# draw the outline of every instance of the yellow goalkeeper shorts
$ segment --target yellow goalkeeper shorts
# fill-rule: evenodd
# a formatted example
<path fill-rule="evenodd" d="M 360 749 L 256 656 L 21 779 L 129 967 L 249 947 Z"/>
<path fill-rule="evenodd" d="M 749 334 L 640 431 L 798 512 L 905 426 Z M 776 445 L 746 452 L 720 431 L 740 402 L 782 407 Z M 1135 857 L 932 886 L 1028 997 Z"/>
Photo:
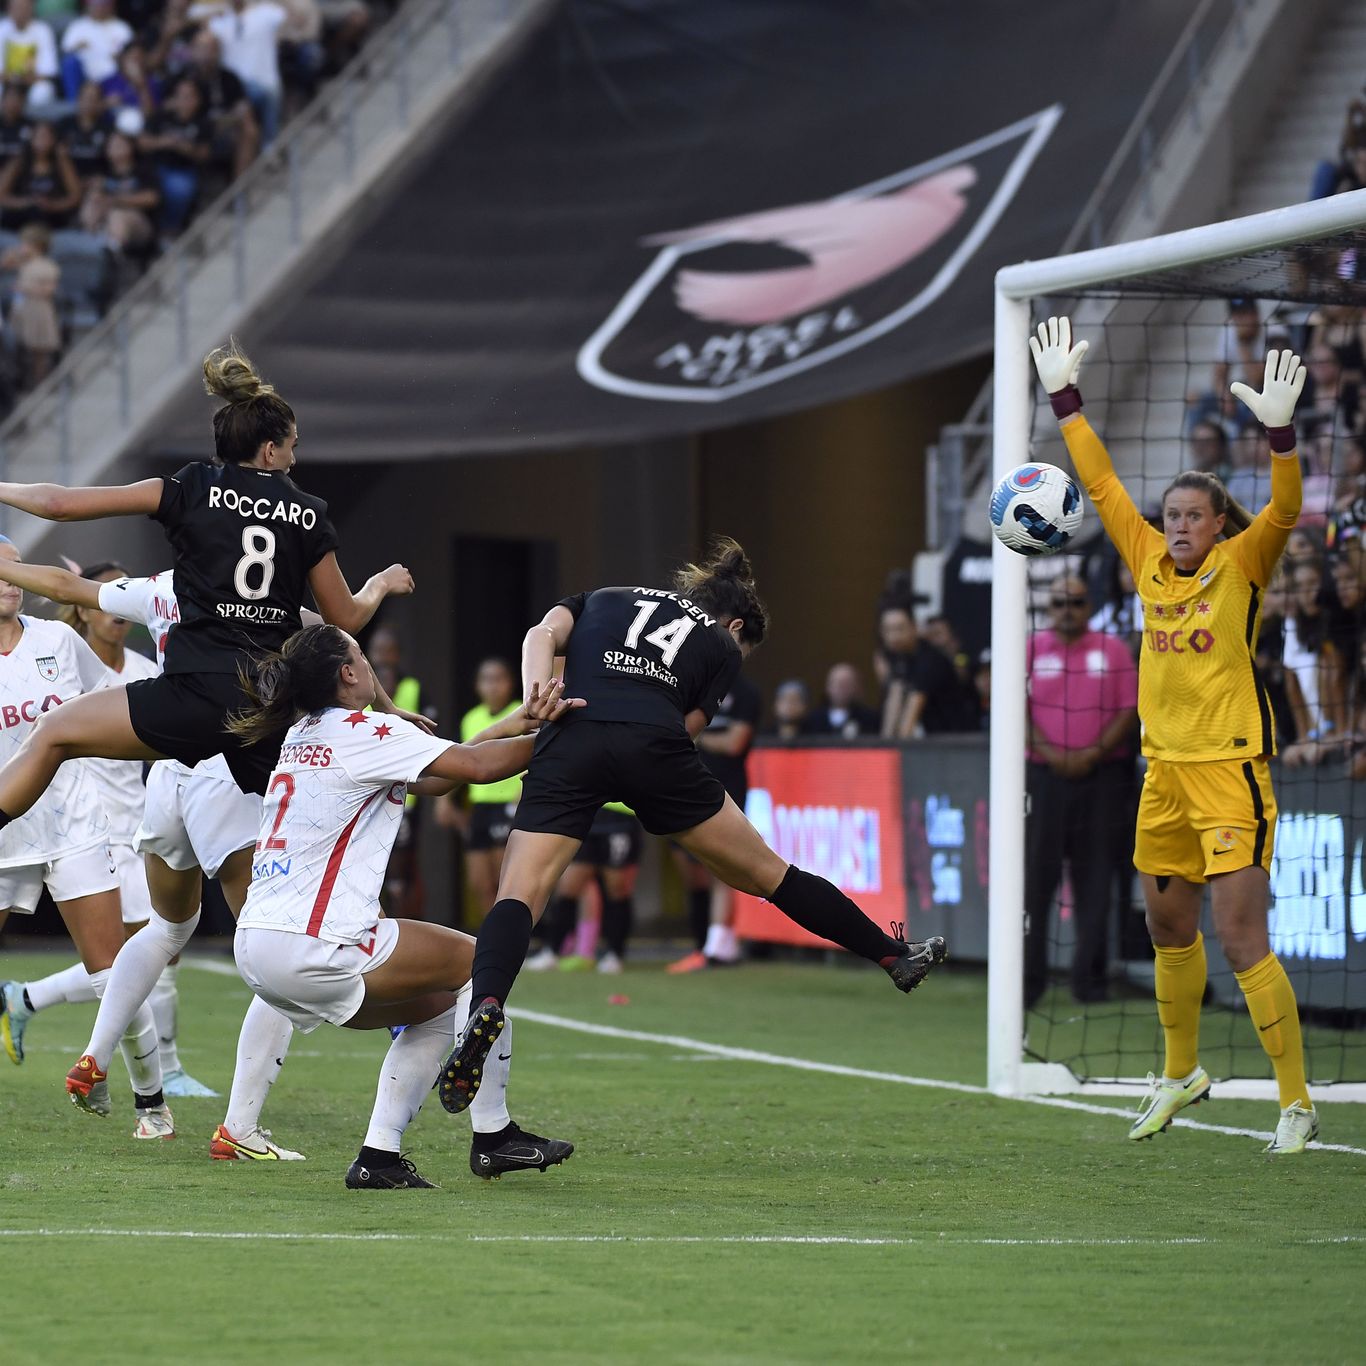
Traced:
<path fill-rule="evenodd" d="M 1277 808 L 1265 758 L 1189 763 L 1149 760 L 1138 810 L 1134 863 L 1138 871 L 1156 876 L 1174 876 L 1199 885 L 1214 876 L 1258 865 L 1270 872 Z"/>

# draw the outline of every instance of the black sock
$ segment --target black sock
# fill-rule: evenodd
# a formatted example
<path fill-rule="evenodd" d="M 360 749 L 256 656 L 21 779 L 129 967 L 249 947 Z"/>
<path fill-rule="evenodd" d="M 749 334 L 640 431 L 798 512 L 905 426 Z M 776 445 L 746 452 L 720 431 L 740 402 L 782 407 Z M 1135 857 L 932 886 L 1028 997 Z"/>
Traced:
<path fill-rule="evenodd" d="M 374 1170 L 397 1165 L 400 1159 L 400 1153 L 363 1146 L 359 1152 L 357 1160 L 361 1165 Z"/>
<path fill-rule="evenodd" d="M 625 958 L 633 917 L 633 903 L 631 897 L 617 898 L 604 897 L 602 911 L 602 933 L 609 951 L 621 958 Z"/>
<path fill-rule="evenodd" d="M 535 930 L 537 937 L 556 954 L 560 953 L 566 941 L 574 931 L 577 921 L 578 903 L 575 898 L 561 896 L 553 899 Z"/>
<path fill-rule="evenodd" d="M 143 1110 L 155 1108 L 165 1104 L 163 1090 L 159 1089 L 154 1093 L 146 1096 L 135 1093 L 135 1110 Z"/>
<path fill-rule="evenodd" d="M 711 893 L 709 888 L 690 891 L 688 909 L 689 926 L 699 952 L 704 948 L 711 922 Z"/>
<path fill-rule="evenodd" d="M 24 1006 L 31 1012 L 35 1010 L 30 997 L 27 987 L 23 987 L 22 998 Z"/>
<path fill-rule="evenodd" d="M 790 866 L 781 884 L 768 900 L 801 927 L 841 946 L 858 956 L 883 965 L 903 952 L 902 942 L 886 934 L 847 897 L 827 880 Z"/>
<path fill-rule="evenodd" d="M 474 953 L 471 981 L 473 1006 L 490 997 L 504 1004 L 525 957 L 531 940 L 532 922 L 530 909 L 524 902 L 503 898 L 494 904 L 479 930 Z"/>
<path fill-rule="evenodd" d="M 473 1135 L 473 1146 L 476 1152 L 485 1152 L 494 1150 L 512 1137 L 516 1130 L 516 1125 L 511 1122 L 501 1130 L 487 1133 L 475 1131 Z"/>

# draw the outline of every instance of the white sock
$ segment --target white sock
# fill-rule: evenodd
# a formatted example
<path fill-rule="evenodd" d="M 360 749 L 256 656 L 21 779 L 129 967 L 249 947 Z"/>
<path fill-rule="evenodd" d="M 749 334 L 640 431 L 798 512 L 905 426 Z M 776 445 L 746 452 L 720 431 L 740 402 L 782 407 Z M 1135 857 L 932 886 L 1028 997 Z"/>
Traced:
<path fill-rule="evenodd" d="M 279 1073 L 293 1037 L 293 1027 L 289 1019 L 254 995 L 244 1019 L 239 1036 L 235 1069 L 224 1126 L 233 1137 L 240 1140 L 248 1136 L 258 1128 L 260 1115 L 267 1095 Z"/>
<path fill-rule="evenodd" d="M 457 1031 L 456 1020 L 468 1013 L 468 1003 L 459 1001 L 437 1017 L 422 1024 L 410 1025 L 392 1043 L 382 1064 L 375 1103 L 365 1139 L 365 1146 L 388 1152 L 400 1152 L 403 1133 L 420 1110 L 453 1046 Z"/>
<path fill-rule="evenodd" d="M 487 1056 L 481 1086 L 468 1108 L 474 1133 L 497 1133 L 512 1123 L 506 1101 L 512 1049 L 512 1019 L 505 1016 L 504 1030 Z M 468 1001 L 465 1001 L 464 1013 L 468 1012 Z"/>
<path fill-rule="evenodd" d="M 134 1094 L 141 1096 L 153 1095 L 161 1090 L 162 1080 L 155 1021 L 150 1009 L 144 1002 L 136 1010 L 127 1028 L 117 1042 L 128 1072 Z M 106 969 L 89 975 L 91 988 L 102 1004 L 111 983 L 112 969 Z M 108 1071 L 109 1061 L 100 1063 L 97 1057 L 96 1062 L 102 1071 Z"/>
<path fill-rule="evenodd" d="M 178 1056 L 177 1033 L 178 991 L 177 983 L 178 965 L 168 963 L 158 978 L 147 1000 L 156 1022 L 161 1067 L 164 1076 L 183 1070 Z"/>
<path fill-rule="evenodd" d="M 147 924 L 127 941 L 119 952 L 108 975 L 108 988 L 103 994 L 94 1029 L 86 1052 L 93 1056 L 98 1067 L 107 1071 L 114 1047 L 130 1025 L 136 1013 L 147 1001 L 161 973 L 188 942 L 199 920 L 199 912 L 182 925 L 170 922 L 153 912 Z"/>
<path fill-rule="evenodd" d="M 78 963 L 72 966 L 34 982 L 23 984 L 33 1010 L 37 1012 L 61 1003 L 87 1003 L 97 999 L 90 983 L 90 977 L 83 964 Z"/>
<path fill-rule="evenodd" d="M 709 927 L 703 951 L 706 956 L 727 962 L 735 961 L 739 956 L 739 945 L 737 936 L 729 926 L 713 923 Z"/>

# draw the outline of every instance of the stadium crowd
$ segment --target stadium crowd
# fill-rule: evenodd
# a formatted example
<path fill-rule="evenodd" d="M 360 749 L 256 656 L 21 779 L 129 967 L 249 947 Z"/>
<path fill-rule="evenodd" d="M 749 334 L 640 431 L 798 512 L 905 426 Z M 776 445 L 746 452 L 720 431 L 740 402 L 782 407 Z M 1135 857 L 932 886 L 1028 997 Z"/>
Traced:
<path fill-rule="evenodd" d="M 0 410 L 46 376 L 74 332 L 93 325 L 112 298 L 273 142 L 283 121 L 358 51 L 372 27 L 393 7 L 385 0 L 91 0 L 8 0 L 0 27 L 0 306 L 4 324 L 0 363 Z"/>

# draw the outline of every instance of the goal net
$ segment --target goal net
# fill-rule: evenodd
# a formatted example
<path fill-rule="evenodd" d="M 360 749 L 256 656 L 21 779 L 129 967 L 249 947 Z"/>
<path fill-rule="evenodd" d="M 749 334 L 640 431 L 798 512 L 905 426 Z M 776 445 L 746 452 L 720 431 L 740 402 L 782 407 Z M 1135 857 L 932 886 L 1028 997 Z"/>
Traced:
<path fill-rule="evenodd" d="M 1271 766 L 1279 808 L 1272 873 L 1271 942 L 1298 992 L 1310 1080 L 1339 1099 L 1366 1099 L 1366 444 L 1366 190 L 1239 220 L 1006 269 L 996 277 L 994 478 L 1030 459 L 1072 468 L 1053 415 L 1030 365 L 1025 339 L 1040 320 L 1065 313 L 1090 347 L 1079 379 L 1088 418 L 1106 444 L 1128 492 L 1144 514 L 1156 514 L 1163 489 L 1179 471 L 1196 467 L 1221 474 L 1237 501 L 1257 511 L 1269 497 L 1270 459 L 1261 427 L 1226 394 L 1229 379 L 1245 379 L 1259 389 L 1265 350 L 1289 345 L 1304 357 L 1311 375 L 1296 418 L 1306 491 L 1300 524 L 1266 593 L 1258 663 L 1275 715 L 1280 757 Z M 995 545 L 992 642 L 989 1081 L 999 1093 L 1137 1089 L 1148 1071 L 1161 1071 L 1162 1041 L 1132 842 L 1142 763 L 1112 767 L 1105 812 L 1028 809 L 1027 790 L 1057 792 L 1027 770 L 1027 640 L 1071 605 L 1130 650 L 1140 668 L 1145 648 L 1199 648 L 1198 625 L 1173 622 L 1163 641 L 1148 640 L 1133 586 L 1089 505 L 1082 531 L 1061 556 L 1029 561 Z M 1201 1026 L 1200 1061 L 1228 1094 L 1275 1095 L 1271 1071 L 1211 925 L 1207 898 L 1202 920 L 1211 976 Z M 1076 838 L 1107 818 L 1122 828 L 1098 871 L 1090 842 L 1073 864 Z M 1062 874 L 1042 910 L 1037 870 L 1062 857 Z M 1096 693 L 1068 675 L 1064 695 L 1092 707 Z M 1027 897 L 1026 858 L 1037 880 Z"/>

